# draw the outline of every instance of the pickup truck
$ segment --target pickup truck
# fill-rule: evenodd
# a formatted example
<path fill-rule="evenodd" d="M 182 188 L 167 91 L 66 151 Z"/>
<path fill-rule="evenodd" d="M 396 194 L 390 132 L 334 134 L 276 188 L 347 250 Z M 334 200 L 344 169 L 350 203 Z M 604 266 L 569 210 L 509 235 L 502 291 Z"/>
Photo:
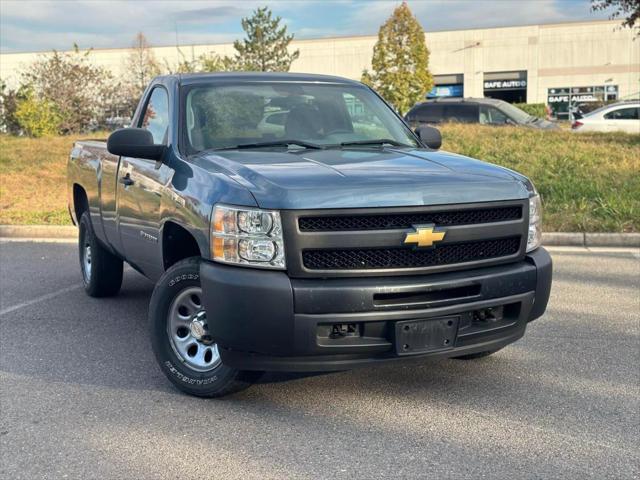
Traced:
<path fill-rule="evenodd" d="M 414 131 L 375 91 L 356 81 L 329 76 L 271 73 L 165 75 L 154 79 L 145 92 L 130 127 L 113 132 L 106 141 L 81 141 L 74 144 L 68 164 L 68 198 L 71 217 L 79 227 L 79 257 L 85 291 L 94 298 L 118 294 L 123 278 L 123 261 L 156 283 L 149 306 L 150 341 L 161 370 L 176 387 L 196 396 L 217 397 L 245 388 L 266 371 L 328 372 L 414 357 L 476 359 L 489 355 L 524 336 L 527 325 L 545 312 L 551 288 L 552 262 L 541 243 L 541 200 L 531 181 L 514 171 L 440 150 L 441 134 L 431 126 Z"/>

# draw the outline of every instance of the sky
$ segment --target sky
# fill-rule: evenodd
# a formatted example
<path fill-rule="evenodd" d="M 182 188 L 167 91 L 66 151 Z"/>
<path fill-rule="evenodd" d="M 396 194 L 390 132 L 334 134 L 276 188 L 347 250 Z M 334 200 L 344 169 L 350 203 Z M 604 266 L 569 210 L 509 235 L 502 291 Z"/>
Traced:
<path fill-rule="evenodd" d="M 251 14 L 256 7 L 267 5 L 287 26 L 297 39 L 374 34 L 400 1 L 378 0 L 329 0 L 319 1 L 279 0 L 271 1 L 233 0 L 204 1 L 182 0 L 0 0 L 0 49 L 1 53 L 61 50 L 69 50 L 75 42 L 81 48 L 118 48 L 130 46 L 136 33 L 141 30 L 153 46 L 225 43 L 243 37 L 240 19 Z M 409 0 L 408 4 L 426 31 L 433 31 L 606 19 L 609 12 L 590 12 L 590 0 Z"/>

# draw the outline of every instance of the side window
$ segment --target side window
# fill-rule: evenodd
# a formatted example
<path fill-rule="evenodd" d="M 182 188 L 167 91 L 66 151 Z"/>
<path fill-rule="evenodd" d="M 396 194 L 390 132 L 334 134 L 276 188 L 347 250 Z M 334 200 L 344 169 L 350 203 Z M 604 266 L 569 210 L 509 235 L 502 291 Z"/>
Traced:
<path fill-rule="evenodd" d="M 281 126 L 284 126 L 286 118 L 287 112 L 281 112 L 277 113 L 271 114 L 270 115 L 266 117 L 265 122 L 269 124 Z"/>
<path fill-rule="evenodd" d="M 466 104 L 457 104 L 455 105 L 447 105 L 445 108 L 444 118 L 448 121 L 460 123 L 474 123 L 478 122 L 478 108 L 476 105 Z"/>
<path fill-rule="evenodd" d="M 165 144 L 169 123 L 168 98 L 166 90 L 160 87 L 156 87 L 152 92 L 149 100 L 147 104 L 139 126 L 151 132 L 152 133 L 155 144 Z"/>
<path fill-rule="evenodd" d="M 436 104 L 426 104 L 417 107 L 408 115 L 409 121 L 414 121 L 428 123 L 439 123 L 443 121 L 443 106 Z"/>
<path fill-rule="evenodd" d="M 624 108 L 615 110 L 604 115 L 604 119 L 621 120 L 635 120 L 639 119 L 639 108 L 634 107 L 632 108 Z"/>
<path fill-rule="evenodd" d="M 479 120 L 481 124 L 504 125 L 507 121 L 507 117 L 504 113 L 497 109 L 491 106 L 481 105 L 480 108 L 480 113 Z"/>

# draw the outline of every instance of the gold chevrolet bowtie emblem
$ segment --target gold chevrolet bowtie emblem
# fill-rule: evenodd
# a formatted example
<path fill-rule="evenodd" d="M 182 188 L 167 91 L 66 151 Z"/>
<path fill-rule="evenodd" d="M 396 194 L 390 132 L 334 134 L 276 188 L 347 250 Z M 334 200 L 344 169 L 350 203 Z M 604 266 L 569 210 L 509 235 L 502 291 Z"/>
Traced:
<path fill-rule="evenodd" d="M 426 225 L 422 226 L 414 226 L 415 232 L 407 233 L 404 242 L 406 244 L 417 244 L 418 247 L 432 247 L 435 243 L 444 239 L 446 232 L 434 232 L 435 225 Z"/>

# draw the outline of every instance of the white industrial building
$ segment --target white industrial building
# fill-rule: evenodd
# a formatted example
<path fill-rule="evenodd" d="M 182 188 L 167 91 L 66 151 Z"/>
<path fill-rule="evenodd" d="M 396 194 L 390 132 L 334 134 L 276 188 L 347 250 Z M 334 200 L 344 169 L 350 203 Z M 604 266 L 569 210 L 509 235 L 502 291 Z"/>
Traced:
<path fill-rule="evenodd" d="M 513 102 L 546 103 L 562 117 L 570 102 L 582 102 L 640 97 L 640 39 L 633 41 L 634 31 L 619 27 L 620 22 L 616 20 L 567 23 L 433 32 L 426 33 L 427 45 L 431 53 L 429 65 L 435 79 L 436 87 L 430 94 L 437 96 L 494 97 Z M 293 63 L 292 71 L 329 74 L 359 79 L 363 70 L 370 67 L 373 47 L 377 39 L 376 35 L 298 40 L 292 42 L 292 49 L 300 49 L 300 58 Z M 234 55 L 233 44 L 200 45 L 155 47 L 153 52 L 161 64 L 176 65 L 183 59 L 193 59 L 205 53 L 213 52 L 223 55 Z M 15 86 L 24 67 L 36 58 L 39 53 L 12 53 L 0 55 L 0 76 L 10 86 Z M 94 63 L 110 68 L 116 76 L 123 74 L 129 49 L 97 49 L 89 55 Z"/>

